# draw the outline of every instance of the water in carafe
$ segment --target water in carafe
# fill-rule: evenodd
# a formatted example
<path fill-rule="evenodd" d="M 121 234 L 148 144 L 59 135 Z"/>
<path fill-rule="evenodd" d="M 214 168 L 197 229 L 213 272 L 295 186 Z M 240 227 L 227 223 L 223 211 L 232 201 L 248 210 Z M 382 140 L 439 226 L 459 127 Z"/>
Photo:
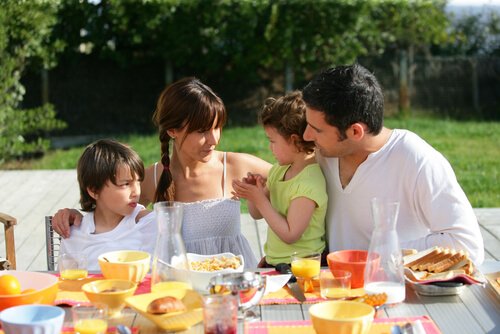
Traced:
<path fill-rule="evenodd" d="M 168 284 L 173 281 L 190 283 L 188 271 L 189 267 L 184 243 L 181 235 L 181 231 L 183 215 L 183 204 L 179 202 L 169 201 L 154 203 L 154 209 L 156 216 L 158 227 L 158 232 L 153 259 L 151 283 L 152 291 L 155 292 L 174 287 Z"/>
<path fill-rule="evenodd" d="M 396 225 L 399 209 L 399 202 L 380 198 L 373 198 L 371 202 L 371 206 L 374 223 L 374 229 L 370 243 L 367 264 L 365 268 L 364 289 L 368 294 L 386 293 L 388 298 L 386 303 L 389 304 L 401 302 L 405 300 L 405 290 L 404 271 L 402 255 L 396 230 Z"/>

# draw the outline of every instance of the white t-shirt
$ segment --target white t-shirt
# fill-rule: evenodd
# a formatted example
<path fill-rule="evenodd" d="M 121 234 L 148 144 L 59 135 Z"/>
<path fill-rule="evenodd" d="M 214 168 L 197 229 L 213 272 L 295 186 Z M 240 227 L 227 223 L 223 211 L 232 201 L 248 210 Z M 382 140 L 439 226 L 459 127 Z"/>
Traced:
<path fill-rule="evenodd" d="M 453 169 L 444 157 L 416 134 L 406 130 L 394 129 L 387 143 L 380 150 L 369 155 L 365 161 L 358 167 L 350 182 L 344 190 L 341 185 L 339 175 L 338 158 L 324 158 L 318 152 L 317 159 L 326 178 L 329 198 L 327 217 L 327 237 L 330 251 L 345 249 L 368 249 L 370 240 L 374 226 L 372 216 L 370 202 L 373 197 L 391 198 L 400 202 L 399 215 L 396 228 L 402 248 L 414 248 L 420 251 L 435 245 L 466 250 L 476 265 L 482 263 L 484 256 L 483 240 L 475 214 L 465 194 L 456 179 Z"/>
<path fill-rule="evenodd" d="M 60 254 L 67 252 L 82 252 L 87 255 L 88 264 L 87 269 L 93 271 L 101 271 L 97 260 L 98 256 L 106 252 L 118 250 L 140 250 L 153 254 L 157 232 L 157 225 L 154 212 L 149 213 L 136 222 L 136 217 L 140 211 L 146 209 L 141 205 L 137 205 L 132 214 L 124 217 L 114 229 L 108 232 L 95 234 L 94 212 L 89 212 L 83 217 L 82 222 L 79 227 L 73 226 L 71 228 L 70 237 L 61 241 Z"/>

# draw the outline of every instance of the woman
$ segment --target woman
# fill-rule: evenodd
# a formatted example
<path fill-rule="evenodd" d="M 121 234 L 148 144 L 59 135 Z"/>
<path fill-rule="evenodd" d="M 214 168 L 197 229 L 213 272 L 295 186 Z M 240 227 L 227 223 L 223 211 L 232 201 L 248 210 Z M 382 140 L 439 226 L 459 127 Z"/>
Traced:
<path fill-rule="evenodd" d="M 219 143 L 222 129 L 227 119 L 225 106 L 220 98 L 207 86 L 194 77 L 188 77 L 180 80 L 167 87 L 159 97 L 153 120 L 158 129 L 161 146 L 161 160 L 145 170 L 145 179 L 141 184 L 141 196 L 140 203 L 146 205 L 153 202 L 168 200 L 185 202 L 182 235 L 188 252 L 200 254 L 212 254 L 224 252 L 244 255 L 246 268 L 256 268 L 257 261 L 247 241 L 240 231 L 240 201 L 231 198 L 233 190 L 231 180 L 244 178 L 249 173 L 256 173 L 266 176 L 271 166 L 268 162 L 248 154 L 216 151 L 215 147 Z M 58 211 L 53 218 L 54 229 L 64 237 L 69 237 L 69 221 L 79 224 L 82 215 L 76 210 L 64 209 Z"/>

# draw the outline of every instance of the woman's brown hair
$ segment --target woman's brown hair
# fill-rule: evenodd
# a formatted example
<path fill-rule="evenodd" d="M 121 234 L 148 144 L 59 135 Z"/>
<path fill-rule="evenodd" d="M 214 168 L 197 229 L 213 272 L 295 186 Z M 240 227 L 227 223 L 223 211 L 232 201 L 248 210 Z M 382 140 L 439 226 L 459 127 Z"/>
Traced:
<path fill-rule="evenodd" d="M 153 122 L 158 128 L 161 147 L 161 162 L 163 166 L 163 171 L 157 186 L 155 196 L 155 202 L 169 200 L 174 200 L 175 189 L 170 168 L 169 144 L 171 139 L 167 131 L 173 129 L 181 129 L 186 128 L 186 135 L 193 132 L 198 131 L 202 132 L 210 130 L 215 125 L 216 128 L 222 128 L 225 124 L 227 115 L 225 107 L 221 99 L 211 89 L 196 78 L 192 77 L 187 77 L 173 83 L 165 88 L 158 99 L 156 109 L 153 116 Z M 182 138 L 181 144 L 185 138 Z"/>

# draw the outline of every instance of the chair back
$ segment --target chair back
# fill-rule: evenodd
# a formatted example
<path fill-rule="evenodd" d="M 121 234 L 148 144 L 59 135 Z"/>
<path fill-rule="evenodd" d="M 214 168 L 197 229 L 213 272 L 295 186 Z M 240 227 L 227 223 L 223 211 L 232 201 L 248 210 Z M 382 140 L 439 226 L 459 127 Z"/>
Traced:
<path fill-rule="evenodd" d="M 61 241 L 61 236 L 53 230 L 52 223 L 52 216 L 45 216 L 46 245 L 47 263 L 47 271 L 56 271 L 57 260 L 59 256 Z"/>
<path fill-rule="evenodd" d="M 8 269 L 15 270 L 16 268 L 16 253 L 15 248 L 14 227 L 17 223 L 17 219 L 9 215 L 0 212 L 0 222 L 4 225 L 5 245 L 6 254 L 4 260 L 0 260 L 0 270 L 10 270 Z"/>

